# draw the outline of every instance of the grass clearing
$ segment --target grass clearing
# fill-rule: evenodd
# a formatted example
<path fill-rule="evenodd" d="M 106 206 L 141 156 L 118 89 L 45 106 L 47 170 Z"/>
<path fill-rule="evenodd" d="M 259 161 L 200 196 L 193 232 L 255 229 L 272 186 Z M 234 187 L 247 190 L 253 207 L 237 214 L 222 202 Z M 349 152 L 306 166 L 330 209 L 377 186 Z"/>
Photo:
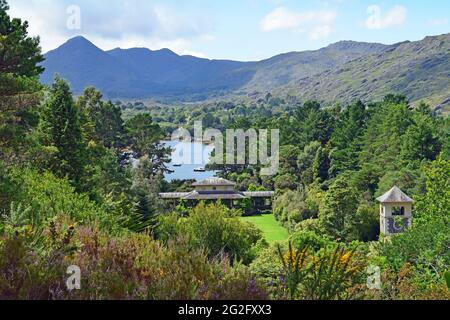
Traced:
<path fill-rule="evenodd" d="M 263 233 L 265 239 L 270 243 L 287 240 L 289 238 L 289 234 L 287 230 L 282 226 L 276 220 L 273 214 L 267 214 L 266 215 L 262 215 L 246 217 L 239 218 L 243 221 L 254 223 Z"/>

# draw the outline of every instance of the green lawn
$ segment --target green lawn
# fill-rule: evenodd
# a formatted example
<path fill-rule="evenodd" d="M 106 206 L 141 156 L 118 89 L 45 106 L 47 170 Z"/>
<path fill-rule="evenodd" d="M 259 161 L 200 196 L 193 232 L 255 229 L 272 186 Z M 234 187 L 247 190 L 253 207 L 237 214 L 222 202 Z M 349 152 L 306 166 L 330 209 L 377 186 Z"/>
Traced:
<path fill-rule="evenodd" d="M 281 241 L 289 239 L 289 234 L 287 230 L 279 224 L 279 223 L 272 214 L 267 214 L 265 215 L 254 216 L 248 217 L 242 217 L 241 220 L 254 223 L 263 233 L 266 240 L 270 243 L 277 241 Z"/>

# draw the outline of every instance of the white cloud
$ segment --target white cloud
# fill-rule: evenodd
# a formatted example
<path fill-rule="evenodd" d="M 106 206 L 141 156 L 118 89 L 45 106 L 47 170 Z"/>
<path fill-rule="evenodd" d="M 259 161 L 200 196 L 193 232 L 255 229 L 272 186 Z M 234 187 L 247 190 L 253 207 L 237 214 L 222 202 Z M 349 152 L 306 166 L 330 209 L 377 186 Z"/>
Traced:
<path fill-rule="evenodd" d="M 260 25 L 262 30 L 266 32 L 281 30 L 287 30 L 299 32 L 308 32 L 312 40 L 316 40 L 328 37 L 332 32 L 331 24 L 335 21 L 337 15 L 335 11 L 328 10 L 308 11 L 292 11 L 284 7 L 279 7 L 263 18 Z"/>
<path fill-rule="evenodd" d="M 29 21 L 30 26 L 29 31 L 32 36 L 40 35 L 42 48 L 44 52 L 55 48 L 65 42 L 68 38 L 78 35 L 83 35 L 103 49 L 109 49 L 117 47 L 128 48 L 136 46 L 154 49 L 168 48 L 180 54 L 193 54 L 192 45 L 194 40 L 209 41 L 214 27 L 209 17 L 181 12 L 163 4 L 159 5 L 149 1 L 136 1 L 131 3 L 124 0 L 93 1 L 83 0 L 15 0 L 10 3 L 11 10 L 10 15 L 14 17 L 19 17 Z M 71 30 L 66 26 L 70 15 L 67 12 L 67 8 L 75 2 L 80 8 L 81 16 L 81 30 Z"/>
<path fill-rule="evenodd" d="M 318 40 L 326 38 L 332 33 L 332 29 L 331 27 L 327 25 L 322 25 L 324 26 L 319 26 L 314 28 L 311 32 L 310 35 L 311 39 L 316 40 Z"/>
<path fill-rule="evenodd" d="M 392 8 L 387 12 L 383 14 L 381 9 L 378 5 L 373 5 L 368 7 L 367 12 L 370 16 L 366 19 L 366 28 L 373 30 L 379 30 L 401 25 L 406 21 L 407 17 L 407 9 L 403 6 L 397 5 Z"/>
<path fill-rule="evenodd" d="M 447 25 L 449 23 L 449 19 L 447 18 L 436 18 L 438 19 L 433 19 L 429 20 L 429 24 L 433 26 L 438 26 Z"/>

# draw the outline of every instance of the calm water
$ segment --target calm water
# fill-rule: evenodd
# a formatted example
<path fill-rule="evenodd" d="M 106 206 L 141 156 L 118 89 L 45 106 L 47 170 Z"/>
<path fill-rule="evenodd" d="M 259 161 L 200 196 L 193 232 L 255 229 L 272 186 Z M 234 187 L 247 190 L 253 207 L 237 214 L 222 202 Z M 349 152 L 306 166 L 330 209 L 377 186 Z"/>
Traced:
<path fill-rule="evenodd" d="M 163 143 L 166 145 L 174 149 L 172 156 L 172 161 L 169 165 L 169 169 L 174 171 L 174 173 L 168 174 L 165 175 L 165 179 L 170 182 L 170 181 L 178 179 L 183 180 L 202 180 L 208 178 L 214 177 L 216 173 L 215 171 L 199 172 L 194 172 L 194 168 L 204 167 L 208 164 L 213 147 L 199 142 L 186 142 L 171 141 Z M 175 167 L 174 164 L 181 164 L 181 167 Z"/>

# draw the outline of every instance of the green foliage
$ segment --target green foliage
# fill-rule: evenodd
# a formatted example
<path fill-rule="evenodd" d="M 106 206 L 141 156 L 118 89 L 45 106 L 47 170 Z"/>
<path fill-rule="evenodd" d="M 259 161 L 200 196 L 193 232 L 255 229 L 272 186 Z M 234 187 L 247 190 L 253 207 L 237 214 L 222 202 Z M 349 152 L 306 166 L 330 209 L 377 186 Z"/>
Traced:
<path fill-rule="evenodd" d="M 262 237 L 261 231 L 255 227 L 252 223 L 242 222 L 236 217 L 236 213 L 231 211 L 221 204 L 213 205 L 208 205 L 201 203 L 195 208 L 189 211 L 188 217 L 175 219 L 173 215 L 168 217 L 162 216 L 156 232 L 161 235 L 166 239 L 175 239 L 181 236 L 185 236 L 190 246 L 194 248 L 204 248 L 210 258 L 214 258 L 223 253 L 233 260 L 234 259 L 248 263 L 251 258 L 250 250 Z"/>
<path fill-rule="evenodd" d="M 261 280 L 265 281 L 272 298 L 309 299 L 345 299 L 362 297 L 365 260 L 377 261 L 384 269 L 385 285 L 379 294 L 383 298 L 428 298 L 449 296 L 442 275 L 449 282 L 450 139 L 449 120 L 439 116 L 423 103 L 414 110 L 404 96 L 388 94 L 383 101 L 366 104 L 356 102 L 342 109 L 339 105 L 326 109 L 313 100 L 301 104 L 295 96 L 277 97 L 265 93 L 228 102 L 215 102 L 185 107 L 102 101 L 102 93 L 88 87 L 75 103 L 68 83 L 58 77 L 44 98 L 38 79 L 43 70 L 38 64 L 43 61 L 38 38 L 28 38 L 26 22 L 8 17 L 6 0 L 0 2 L 0 299 L 264 299 L 268 297 Z M 202 120 L 205 127 L 248 129 L 281 129 L 280 172 L 274 177 L 260 177 L 258 166 L 240 165 L 212 166 L 223 176 L 236 181 L 240 190 L 275 190 L 274 216 L 292 232 L 289 245 L 269 246 L 255 225 L 241 220 L 240 213 L 220 205 L 201 204 L 190 211 L 183 202 L 174 214 L 164 215 L 167 206 L 158 195 L 164 189 L 187 190 L 187 183 L 163 183 L 171 151 L 159 142 L 178 126 L 191 130 L 197 120 Z M 371 243 L 370 255 L 354 243 L 344 247 L 342 242 L 376 241 L 379 228 L 378 206 L 374 198 L 397 184 L 415 200 L 413 228 L 384 242 Z M 62 276 L 71 263 L 83 268 L 82 290 L 73 293 L 65 292 Z M 135 167 L 127 166 L 122 149 L 134 150 L 140 159 Z M 375 73 L 362 83 L 383 78 Z M 251 202 L 243 202 L 244 209 L 251 212 Z M 429 56 L 441 51 L 422 50 Z M 349 73 L 345 70 L 339 70 L 338 78 Z M 308 97 L 308 84 L 301 86 Z M 153 231 L 156 241 L 144 231 Z M 395 49 L 382 57 L 397 54 Z"/>
<path fill-rule="evenodd" d="M 273 206 L 274 214 L 278 221 L 279 221 L 290 230 L 294 229 L 297 224 L 305 220 L 317 217 L 318 211 L 316 207 L 312 204 L 307 202 L 305 193 L 299 190 L 295 191 L 287 191 L 285 192 L 275 199 Z"/>
<path fill-rule="evenodd" d="M 447 270 L 444 274 L 444 278 L 445 278 L 448 289 L 450 290 L 450 272 L 448 271 Z"/>
<path fill-rule="evenodd" d="M 332 250 L 324 249 L 315 254 L 311 252 L 308 246 L 295 249 L 289 244 L 288 251 L 284 252 L 280 245 L 278 249 L 279 258 L 282 262 L 283 268 L 283 275 L 285 283 L 290 299 L 323 300 L 336 300 L 351 299 L 359 290 L 354 290 L 361 282 L 364 268 L 364 264 L 357 255 L 357 250 L 347 251 L 344 247 L 338 246 Z"/>
<path fill-rule="evenodd" d="M 133 182 L 130 191 L 136 203 L 136 211 L 151 224 L 155 224 L 157 216 L 164 212 L 164 201 L 159 197 L 162 187 L 162 177 L 159 175 L 154 175 L 154 170 L 153 165 L 147 157 L 142 157 L 135 168 L 132 169 Z"/>
<path fill-rule="evenodd" d="M 333 247 L 337 244 L 329 238 L 325 236 L 321 236 L 314 232 L 310 231 L 299 231 L 301 232 L 296 232 L 292 234 L 290 238 L 290 242 L 292 243 L 295 248 L 301 248 L 308 247 L 315 252 L 317 252 L 326 248 Z"/>
<path fill-rule="evenodd" d="M 111 102 L 106 102 L 102 101 L 102 94 L 92 87 L 90 88 L 86 88 L 83 95 L 79 97 L 77 103 L 84 117 L 84 133 L 87 139 L 100 144 L 107 148 L 118 148 L 124 143 L 125 135 L 126 135 L 120 107 L 116 106 Z"/>
<path fill-rule="evenodd" d="M 11 163 L 15 161 L 22 161 L 27 156 L 29 145 L 26 137 L 30 130 L 35 125 L 33 117 L 32 108 L 39 103 L 41 86 L 38 79 L 43 70 L 38 64 L 44 60 L 39 45 L 39 38 L 32 38 L 28 36 L 28 23 L 16 18 L 12 19 L 8 14 L 9 7 L 6 1 L 0 0 L 0 7 L 0 158 L 7 163 Z"/>
<path fill-rule="evenodd" d="M 343 176 L 339 176 L 330 187 L 329 191 L 325 195 L 323 206 L 319 213 L 319 218 L 320 224 L 327 233 L 336 239 L 343 241 L 351 241 L 357 239 L 355 222 L 358 205 L 357 191 L 349 184 L 348 178 Z"/>
<path fill-rule="evenodd" d="M 360 204 L 357 210 L 355 218 L 355 227 L 357 236 L 354 239 L 366 242 L 378 240 L 379 237 L 380 227 L 379 206 L 375 204 L 364 203 Z"/>
<path fill-rule="evenodd" d="M 333 177 L 347 170 L 352 170 L 356 169 L 357 163 L 357 155 L 360 149 L 360 143 L 359 138 L 364 132 L 368 115 L 365 105 L 360 101 L 346 108 L 339 117 L 334 131 L 330 139 L 330 145 L 332 149 L 330 155 L 330 173 Z"/>
<path fill-rule="evenodd" d="M 319 179 L 317 180 L 322 183 L 322 182 L 327 181 L 329 177 L 330 161 L 328 153 L 324 148 L 319 148 L 317 152 L 316 157 L 313 164 L 313 174 L 315 179 Z"/>
<path fill-rule="evenodd" d="M 193 250 L 182 240 L 171 243 L 167 246 L 163 246 L 145 234 L 130 234 L 119 236 L 113 236 L 88 227 L 78 228 L 71 227 L 67 228 L 63 222 L 58 221 L 47 227 L 42 239 L 46 244 L 46 251 L 38 251 L 28 245 L 26 239 L 34 230 L 18 231 L 12 234 L 0 234 L 0 299 L 56 300 L 100 300 L 104 299 L 137 300 L 187 300 L 191 299 L 202 300 L 222 299 L 253 300 L 267 299 L 267 295 L 263 286 L 249 274 L 247 268 L 240 266 L 232 267 L 226 259 L 210 261 L 202 250 Z M 82 269 L 81 290 L 69 291 L 65 289 L 66 271 L 69 265 L 77 265 Z"/>
<path fill-rule="evenodd" d="M 443 220 L 448 223 L 450 215 L 450 160 L 441 158 L 438 158 L 437 160 L 425 167 L 426 179 L 426 194 L 422 196 L 418 196 L 416 200 L 415 207 L 417 212 L 415 215 L 418 222 L 434 220 Z"/>
<path fill-rule="evenodd" d="M 9 195 L 15 203 L 20 204 L 22 208 L 26 208 L 24 217 L 31 225 L 40 226 L 60 215 L 68 215 L 74 222 L 90 225 L 96 225 L 104 230 L 108 230 L 112 232 L 122 232 L 121 223 L 126 222 L 126 217 L 112 214 L 106 211 L 104 207 L 100 206 L 93 202 L 85 195 L 81 195 L 76 193 L 74 188 L 65 180 L 59 179 L 49 173 L 41 174 L 33 170 L 13 170 L 10 174 L 10 178 L 14 186 L 19 186 Z"/>
<path fill-rule="evenodd" d="M 402 167 L 402 163 L 399 157 L 403 141 L 402 137 L 406 132 L 411 124 L 412 113 L 406 103 L 396 104 L 389 102 L 382 103 L 371 106 L 372 115 L 370 119 L 367 123 L 367 130 L 363 133 L 361 141 L 361 151 L 359 155 L 359 164 L 369 164 L 376 169 L 377 172 L 396 171 Z"/>
<path fill-rule="evenodd" d="M 126 122 L 126 127 L 128 135 L 131 141 L 131 147 L 141 157 L 147 156 L 152 166 L 152 175 L 154 175 L 167 172 L 167 168 L 166 164 L 170 162 L 170 155 L 171 151 L 170 148 L 165 148 L 161 141 L 164 137 L 163 133 L 159 125 L 154 123 L 152 117 L 148 114 L 140 114 Z"/>
<path fill-rule="evenodd" d="M 380 250 L 380 254 L 387 259 L 389 265 L 393 270 L 398 272 L 404 265 L 408 263 L 416 267 L 419 272 L 433 275 L 435 280 L 441 280 L 441 276 L 446 270 L 450 262 L 450 254 L 448 248 L 450 241 L 450 228 L 447 222 L 440 220 L 434 220 L 417 226 L 401 235 L 395 237 L 389 242 L 383 245 Z"/>
<path fill-rule="evenodd" d="M 318 141 L 312 142 L 305 147 L 302 153 L 298 156 L 297 163 L 298 169 L 301 174 L 301 180 L 304 185 L 308 185 L 313 182 L 314 178 L 313 166 L 317 156 L 317 154 L 322 145 Z"/>
<path fill-rule="evenodd" d="M 407 194 L 413 195 L 416 194 L 423 194 L 426 188 L 425 183 L 425 179 L 424 174 L 422 169 L 412 169 L 408 167 L 399 168 L 399 170 L 386 172 L 384 176 L 382 176 L 378 184 L 378 189 L 375 194 L 376 197 L 380 196 L 383 194 L 393 186 L 397 186 L 398 187 Z"/>
<path fill-rule="evenodd" d="M 416 198 L 414 215 L 413 228 L 400 235 L 395 236 L 391 240 L 380 245 L 379 253 L 387 262 L 388 267 L 394 272 L 399 272 L 409 266 L 411 276 L 408 283 L 414 291 L 427 292 L 434 292 L 436 286 L 442 285 L 442 276 L 448 269 L 450 262 L 450 253 L 448 249 L 450 242 L 449 205 L 449 194 L 450 190 L 449 183 L 450 170 L 449 161 L 439 158 L 426 167 L 427 189 L 425 194 Z M 413 292 L 407 292 L 406 295 L 415 296 Z"/>
<path fill-rule="evenodd" d="M 413 117 L 413 123 L 407 130 L 402 138 L 403 142 L 401 149 L 401 153 L 404 159 L 410 161 L 419 160 L 435 160 L 441 149 L 441 145 L 439 139 L 436 134 L 436 128 L 433 119 L 429 116 L 425 116 L 420 113 Z"/>
<path fill-rule="evenodd" d="M 39 45 L 39 38 L 34 38 L 28 37 L 28 23 L 16 18 L 12 20 L 7 12 L 10 8 L 5 0 L 1 0 L 0 3 L 0 92 L 0 98 L 4 96 L 12 96 L 25 91 L 30 87 L 27 82 L 26 78 L 34 80 L 42 73 L 44 69 L 37 65 L 44 60 Z"/>
<path fill-rule="evenodd" d="M 288 251 L 286 257 L 284 254 L 280 246 L 278 246 L 278 252 L 280 260 L 281 260 L 284 272 L 286 286 L 289 292 L 290 298 L 292 301 L 298 294 L 299 286 L 304 280 L 308 272 L 309 271 L 304 269 L 306 262 L 307 254 L 309 250 L 309 247 L 304 247 L 298 250 L 294 250 L 291 243 L 289 243 Z"/>
<path fill-rule="evenodd" d="M 74 103 L 68 83 L 59 77 L 56 78 L 44 107 L 42 122 L 42 130 L 45 134 L 44 141 L 46 145 L 54 146 L 57 150 L 56 157 L 57 161 L 52 169 L 62 178 L 68 177 L 75 187 L 81 188 L 81 182 L 84 166 L 86 162 L 86 146 L 83 139 L 81 116 L 79 108 Z"/>

